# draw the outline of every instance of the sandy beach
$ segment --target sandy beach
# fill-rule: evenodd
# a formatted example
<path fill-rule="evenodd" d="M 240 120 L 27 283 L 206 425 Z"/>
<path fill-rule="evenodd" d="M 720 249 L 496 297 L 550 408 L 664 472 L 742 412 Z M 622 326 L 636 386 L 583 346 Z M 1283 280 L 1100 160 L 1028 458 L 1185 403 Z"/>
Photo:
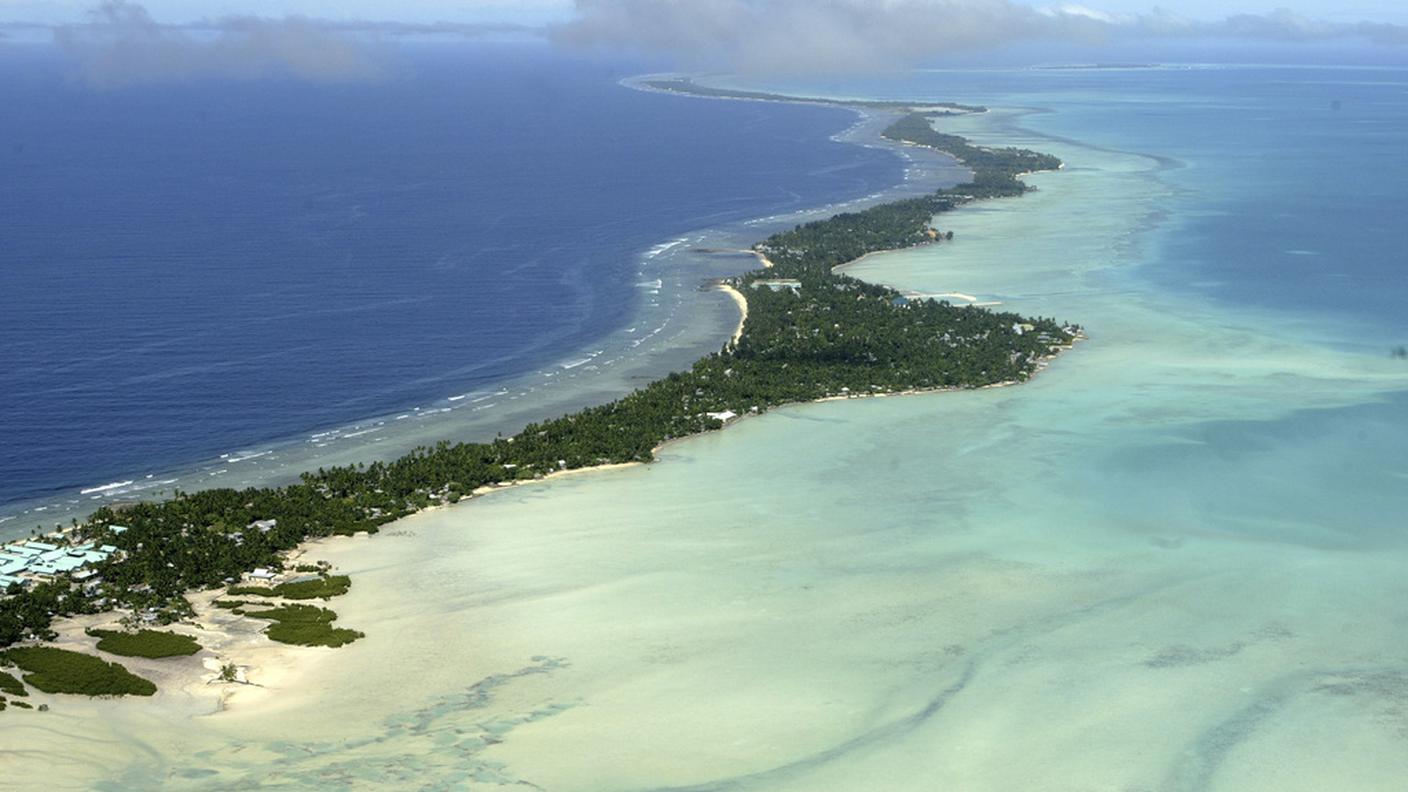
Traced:
<path fill-rule="evenodd" d="M 238 708 L 267 709 L 300 685 L 335 649 L 291 645 L 268 640 L 263 631 L 271 622 L 236 614 L 212 604 L 219 599 L 243 599 L 257 606 L 276 606 L 287 601 L 277 598 L 227 596 L 224 588 L 193 593 L 187 596 L 195 615 L 189 620 L 168 625 L 143 624 L 144 628 L 168 631 L 194 638 L 202 648 L 198 653 L 185 657 L 151 659 L 110 654 L 96 650 L 97 638 L 85 634 L 87 629 L 124 630 L 118 612 L 63 618 L 53 624 L 57 637 L 53 646 L 96 655 L 119 664 L 158 685 L 157 702 L 172 702 L 193 716 L 210 715 Z M 289 569 L 300 563 L 313 563 L 322 548 L 367 540 L 369 536 L 320 539 L 306 542 L 287 556 Z M 31 691 L 33 703 L 45 703 L 58 710 L 66 709 L 74 697 Z M 221 680 L 221 670 L 228 664 L 237 668 L 236 681 Z M 336 601 L 313 600 L 315 605 L 337 609 Z M 127 699 L 128 704 L 139 708 L 147 705 L 138 699 Z"/>
<path fill-rule="evenodd" d="M 737 326 L 727 344 L 731 347 L 737 346 L 743 334 L 748 315 L 748 305 L 745 296 L 730 284 L 719 284 L 718 289 L 728 295 L 738 307 L 740 314 Z"/>

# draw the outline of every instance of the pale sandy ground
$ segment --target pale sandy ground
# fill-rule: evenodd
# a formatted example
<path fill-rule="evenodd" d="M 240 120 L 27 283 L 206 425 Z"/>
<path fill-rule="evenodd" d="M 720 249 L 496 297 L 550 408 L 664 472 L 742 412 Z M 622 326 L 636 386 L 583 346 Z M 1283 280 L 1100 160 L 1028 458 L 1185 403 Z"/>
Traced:
<path fill-rule="evenodd" d="M 643 464 L 638 462 L 604 464 L 582 468 L 556 471 L 537 478 L 520 480 L 484 486 L 475 489 L 472 494 L 477 497 L 511 488 L 528 485 L 548 483 L 555 480 L 605 471 L 634 467 Z M 431 510 L 450 508 L 449 506 L 440 506 Z"/>
<path fill-rule="evenodd" d="M 727 284 L 721 284 L 718 288 L 729 296 L 735 302 L 740 312 L 739 322 L 729 342 L 730 346 L 736 346 L 743 334 L 748 315 L 748 306 L 746 298 L 738 290 Z"/>
<path fill-rule="evenodd" d="M 271 622 L 239 615 L 213 605 L 216 599 L 238 599 L 260 606 L 284 604 L 283 599 L 248 596 L 229 597 L 220 589 L 195 593 L 188 597 L 196 614 L 190 621 L 166 625 L 145 624 L 144 628 L 168 631 L 194 637 L 203 649 L 190 657 L 152 659 L 111 655 L 95 650 L 98 639 L 85 634 L 88 628 L 126 630 L 120 621 L 121 614 L 109 613 L 60 619 L 53 625 L 58 637 L 52 645 L 98 655 L 157 683 L 160 697 L 176 697 L 193 710 L 215 712 L 240 707 L 255 707 L 297 686 L 300 676 L 316 672 L 319 661 L 334 650 L 289 645 L 268 640 L 262 632 Z M 321 547 L 339 540 L 331 539 L 308 542 L 288 556 L 289 564 L 309 563 Z M 227 663 L 236 665 L 239 681 L 232 683 L 219 680 L 220 671 Z M 69 697 L 30 692 L 39 701 L 62 707 Z M 336 599 L 309 601 L 316 605 L 336 609 Z"/>

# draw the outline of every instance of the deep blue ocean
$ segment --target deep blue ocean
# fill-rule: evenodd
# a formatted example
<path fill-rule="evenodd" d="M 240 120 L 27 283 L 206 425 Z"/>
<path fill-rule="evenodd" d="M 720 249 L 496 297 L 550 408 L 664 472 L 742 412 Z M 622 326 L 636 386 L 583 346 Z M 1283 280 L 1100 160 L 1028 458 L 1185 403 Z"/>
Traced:
<path fill-rule="evenodd" d="M 885 153 L 829 140 L 855 117 L 839 109 L 702 101 L 630 91 L 617 83 L 656 64 L 562 56 L 538 44 L 409 50 L 384 82 L 330 86 L 291 82 L 200 82 L 96 90 L 74 81 L 64 63 L 41 49 L 0 54 L 0 355 L 0 506 L 212 458 L 218 454 L 488 386 L 568 354 L 628 322 L 641 292 L 630 283 L 642 250 L 687 230 L 865 195 L 902 179 L 902 163 Z"/>

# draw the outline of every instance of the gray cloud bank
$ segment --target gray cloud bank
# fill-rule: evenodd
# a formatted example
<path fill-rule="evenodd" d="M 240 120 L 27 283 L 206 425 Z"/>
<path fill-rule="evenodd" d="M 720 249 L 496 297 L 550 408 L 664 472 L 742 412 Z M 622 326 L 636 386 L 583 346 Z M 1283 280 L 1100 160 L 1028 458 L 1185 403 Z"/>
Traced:
<path fill-rule="evenodd" d="M 343 81 L 373 79 L 381 75 L 382 67 L 367 48 L 308 19 L 294 17 L 282 19 L 235 17 L 219 20 L 202 31 L 166 27 L 156 23 L 142 6 L 123 0 L 106 0 L 90 12 L 90 24 L 55 29 L 54 41 L 76 59 L 85 81 L 102 86 L 149 82 L 165 82 L 204 77 L 248 80 L 278 75 L 317 81 Z"/>
<path fill-rule="evenodd" d="M 295 16 L 280 18 L 234 16 L 189 25 L 173 26 L 156 23 L 143 6 L 128 0 L 105 0 L 88 13 L 89 23 L 54 28 L 54 42 L 75 59 L 83 80 L 98 87 L 207 78 L 242 80 L 282 77 L 318 82 L 345 82 L 375 80 L 386 76 L 391 65 L 389 54 L 380 44 L 392 38 L 448 36 L 458 38 L 477 38 L 494 34 L 527 33 L 532 29 L 512 25 L 422 24 L 392 22 L 334 21 Z"/>
<path fill-rule="evenodd" d="M 1115 44 L 1157 40 L 1208 39 L 1293 43 L 1356 40 L 1408 48 L 1408 26 L 1377 23 L 1333 23 L 1282 11 L 1261 15 L 1239 15 L 1212 22 L 1190 19 L 1162 9 L 1143 14 L 1109 14 L 1074 4 L 1035 7 L 1010 0 L 577 0 L 574 18 L 546 30 L 550 39 L 567 46 L 670 54 L 689 67 L 759 73 L 820 74 L 901 69 L 940 57 L 1024 43 Z M 472 38 L 541 35 L 542 29 L 514 25 L 432 24 L 238 16 L 181 26 L 161 25 L 133 0 L 104 0 L 89 13 L 88 23 L 54 28 L 53 40 L 73 58 L 84 81 L 100 87 L 209 78 L 243 80 L 282 77 L 321 82 L 372 81 L 386 76 L 394 62 L 386 42 L 409 38 Z"/>
<path fill-rule="evenodd" d="M 1145 39 L 1210 38 L 1297 42 L 1361 39 L 1384 45 L 1408 45 L 1408 26 L 1369 23 L 1343 24 L 1312 19 L 1283 10 L 1264 15 L 1238 15 L 1214 22 L 1192 20 L 1162 9 L 1139 15 L 1115 15 L 1072 4 L 1038 8 L 1006 0 L 576 0 L 576 18 L 551 29 L 551 37 L 561 44 L 673 54 L 695 67 L 718 67 L 747 72 L 826 73 L 907 67 L 934 57 L 1025 42 L 1104 43 Z"/>

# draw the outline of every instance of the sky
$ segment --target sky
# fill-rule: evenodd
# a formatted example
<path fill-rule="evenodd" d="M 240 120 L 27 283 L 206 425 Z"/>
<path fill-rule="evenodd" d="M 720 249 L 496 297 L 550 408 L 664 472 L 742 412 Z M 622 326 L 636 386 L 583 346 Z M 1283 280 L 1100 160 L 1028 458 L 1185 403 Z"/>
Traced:
<path fill-rule="evenodd" d="M 296 15 L 333 19 L 369 19 L 424 23 L 442 21 L 469 23 L 515 23 L 533 25 L 564 21 L 573 15 L 575 0 L 398 0 L 393 3 L 382 0 L 148 0 L 143 4 L 155 19 L 168 23 L 182 23 L 225 16 L 256 16 L 277 17 Z M 1120 14 L 1148 13 L 1159 6 L 1193 18 L 1214 19 L 1235 14 L 1265 14 L 1282 8 L 1304 16 L 1340 22 L 1367 21 L 1408 24 L 1408 0 L 1161 0 L 1086 0 L 1081 4 L 1099 11 Z M 23 21 L 53 24 L 78 22 L 94 4 L 91 0 L 0 0 L 0 21 Z M 1057 0 L 1016 0 L 1026 5 L 1036 7 L 1070 5 Z"/>
<path fill-rule="evenodd" d="M 25 0 L 0 0 L 0 22 L 35 22 L 33 28 L 0 25 L 0 47 L 26 40 L 53 41 L 89 83 L 106 86 L 203 78 L 242 79 L 286 77 L 329 82 L 375 79 L 395 69 L 388 61 L 397 44 L 411 37 L 474 39 L 499 37 L 540 38 L 577 52 L 646 54 L 683 71 L 728 71 L 748 75 L 808 76 L 897 73 L 919 66 L 1099 62 L 1243 62 L 1408 65 L 1408 0 L 1275 0 L 1271 9 L 1261 0 L 1174 0 L 1158 7 L 1139 0 L 455 0 Z"/>

